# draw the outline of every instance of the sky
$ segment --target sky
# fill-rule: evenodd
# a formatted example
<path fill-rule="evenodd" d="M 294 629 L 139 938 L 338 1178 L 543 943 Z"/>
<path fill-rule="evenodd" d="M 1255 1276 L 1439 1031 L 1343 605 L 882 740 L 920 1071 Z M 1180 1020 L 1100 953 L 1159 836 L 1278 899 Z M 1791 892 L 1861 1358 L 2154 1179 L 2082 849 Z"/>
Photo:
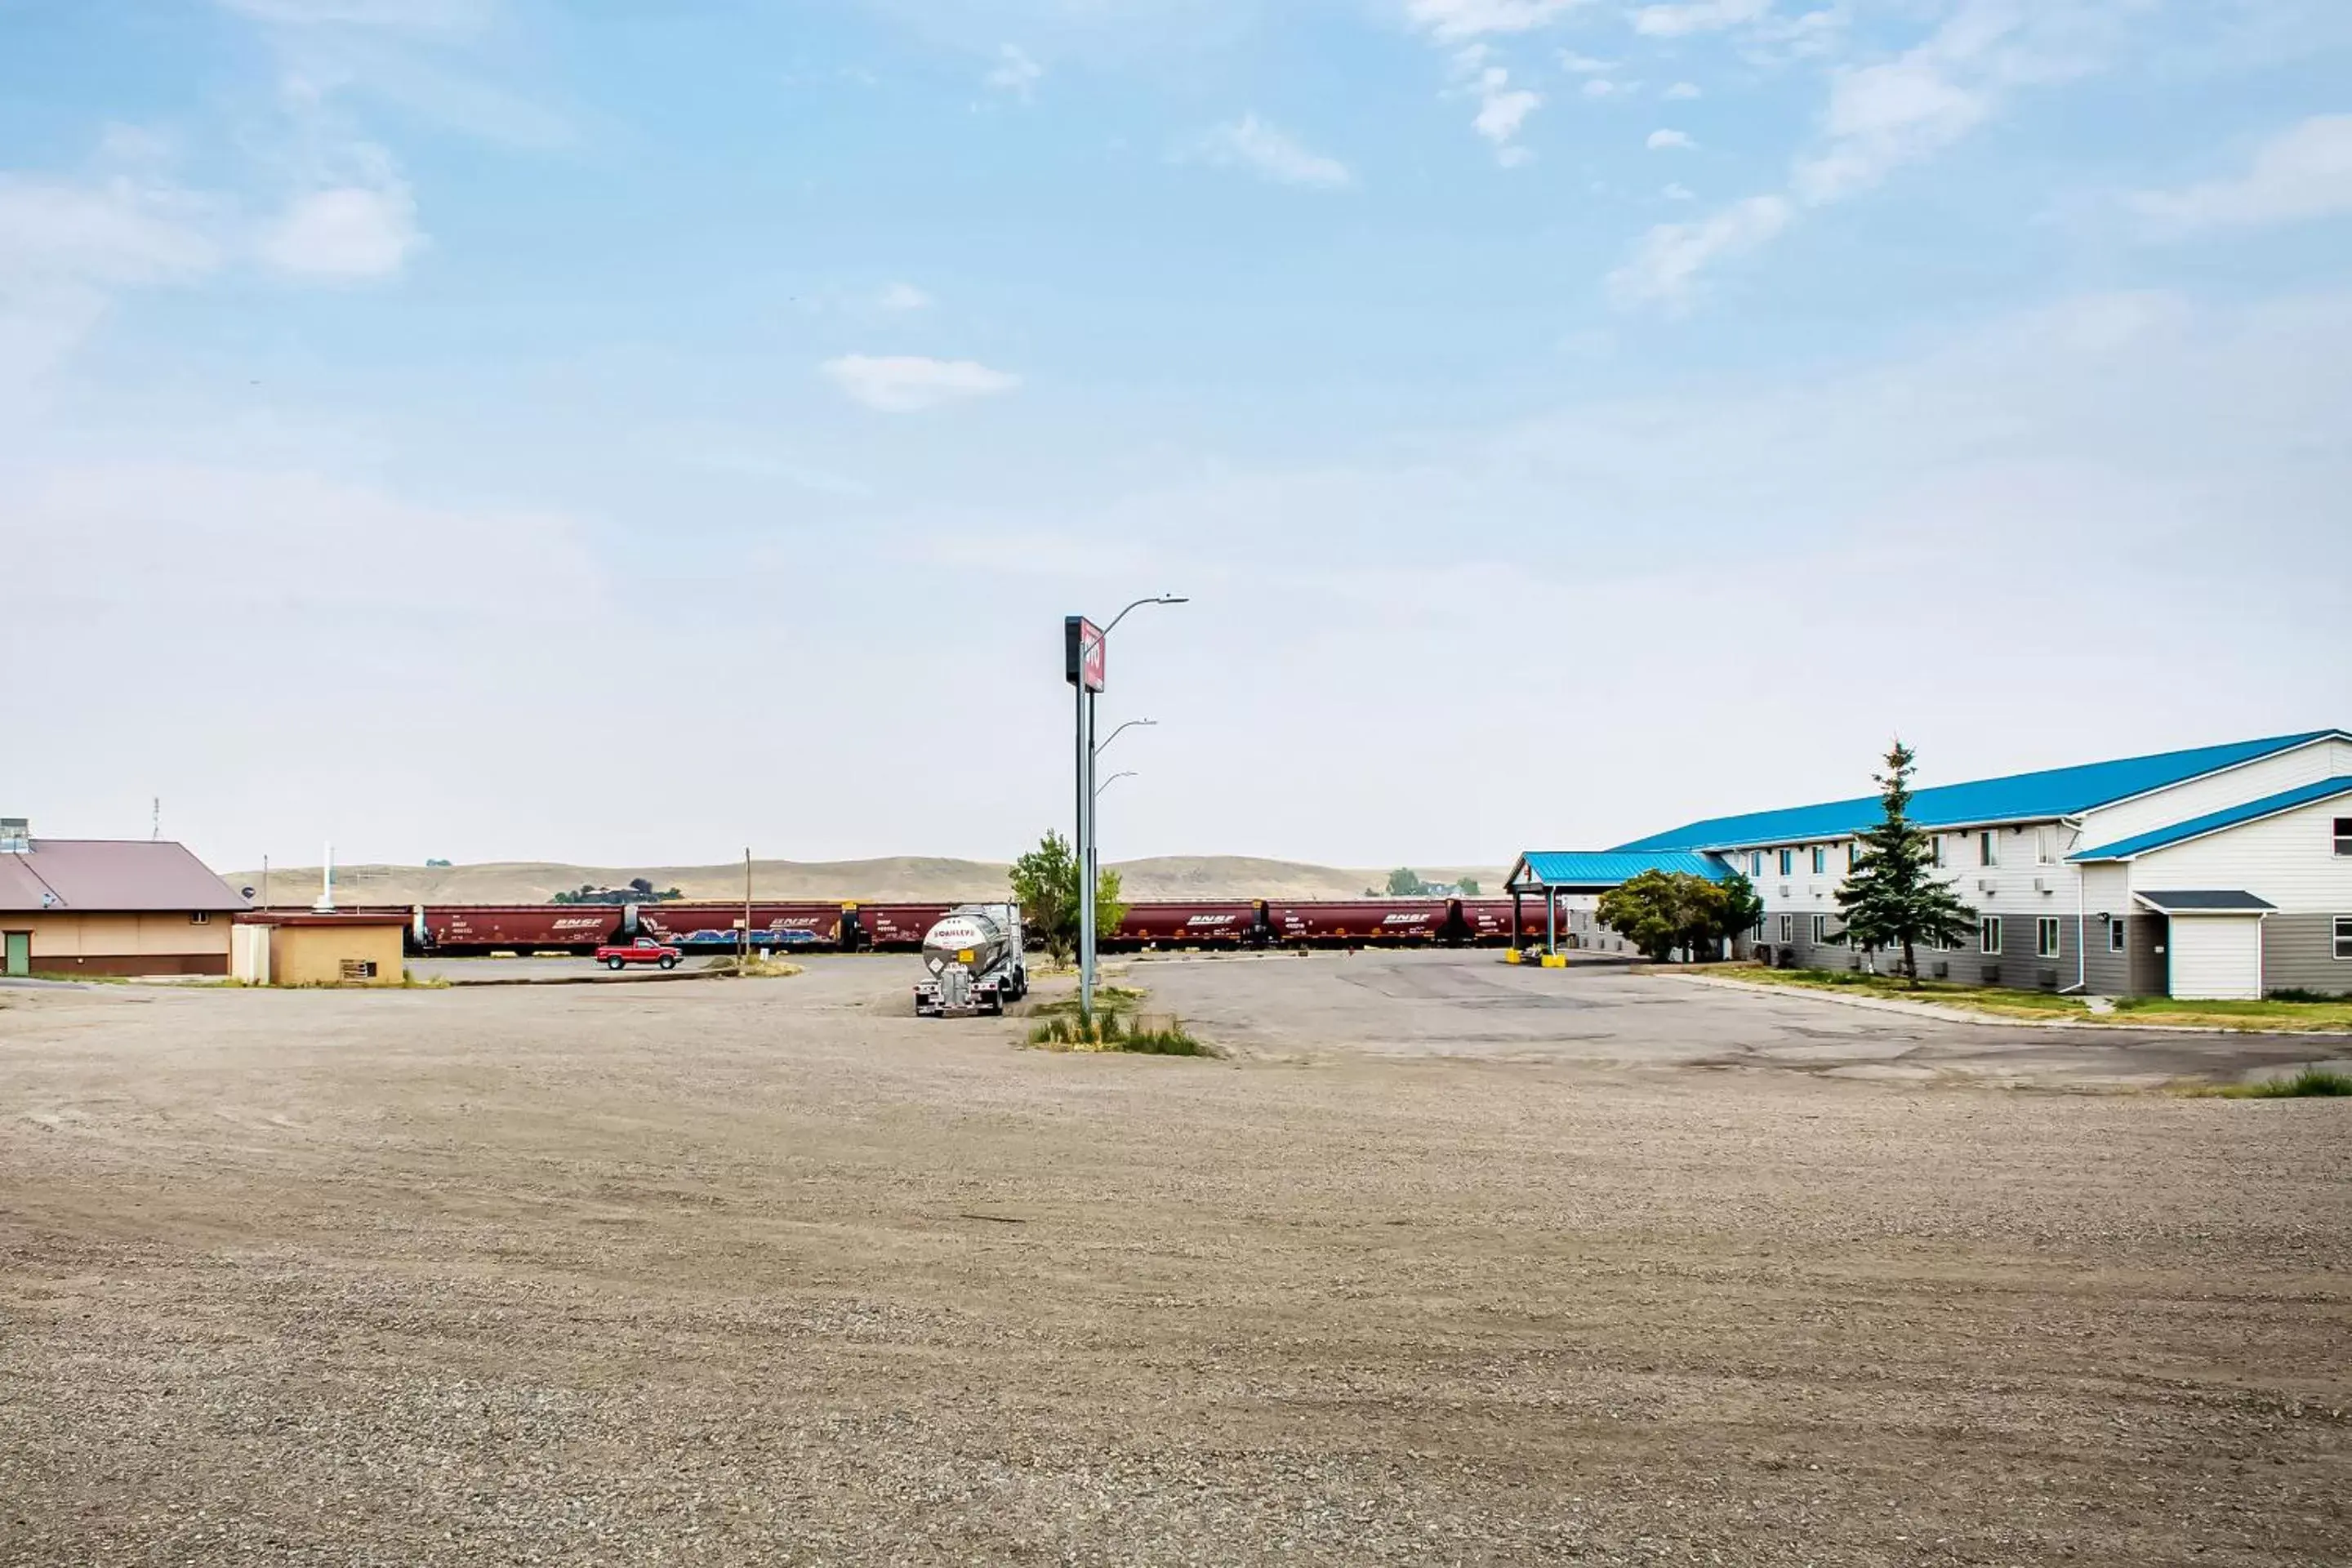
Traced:
<path fill-rule="evenodd" d="M 1170 593 L 1113 637 L 1103 725 L 1151 717 L 1105 755 L 1104 857 L 1240 853 L 1352 865 L 1501 863 L 1526 847 L 1601 847 L 1704 816 L 1857 795 L 1897 732 L 1932 783 L 2352 722 L 2352 16 L 2339 0 L 0 0 L 0 810 L 58 837 L 166 835 L 226 870 L 261 862 L 561 859 L 616 866 L 915 854 L 1007 858 L 1071 816 L 1072 698 L 1061 677 L 1061 618 Z"/>

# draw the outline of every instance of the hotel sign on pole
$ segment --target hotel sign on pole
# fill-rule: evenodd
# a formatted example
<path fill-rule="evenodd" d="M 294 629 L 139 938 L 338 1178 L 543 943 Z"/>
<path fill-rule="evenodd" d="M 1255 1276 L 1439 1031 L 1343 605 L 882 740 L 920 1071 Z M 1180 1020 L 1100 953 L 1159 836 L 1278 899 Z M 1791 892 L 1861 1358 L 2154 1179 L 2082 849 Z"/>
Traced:
<path fill-rule="evenodd" d="M 1106 639 L 1100 629 L 1080 616 L 1066 617 L 1066 680 L 1086 691 L 1097 693 L 1105 689 L 1107 668 Z"/>

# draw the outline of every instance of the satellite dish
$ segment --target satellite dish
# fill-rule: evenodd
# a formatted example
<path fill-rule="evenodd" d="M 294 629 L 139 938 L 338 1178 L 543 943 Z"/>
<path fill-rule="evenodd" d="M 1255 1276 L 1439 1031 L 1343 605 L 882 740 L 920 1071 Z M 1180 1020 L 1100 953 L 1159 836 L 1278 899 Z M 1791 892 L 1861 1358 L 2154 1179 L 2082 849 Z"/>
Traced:
<path fill-rule="evenodd" d="M 251 885 L 241 889 L 242 896 L 249 900 L 256 896 L 256 890 Z"/>

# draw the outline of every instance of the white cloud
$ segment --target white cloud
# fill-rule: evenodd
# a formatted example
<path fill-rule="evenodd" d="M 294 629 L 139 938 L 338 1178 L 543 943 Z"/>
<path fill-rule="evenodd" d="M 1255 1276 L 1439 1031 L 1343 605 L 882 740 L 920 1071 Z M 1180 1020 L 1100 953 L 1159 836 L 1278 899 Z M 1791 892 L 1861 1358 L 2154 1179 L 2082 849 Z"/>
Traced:
<path fill-rule="evenodd" d="M 1633 256 L 1607 279 L 1612 297 L 1622 306 L 1657 305 L 1677 311 L 1689 307 L 1698 274 L 1716 260 L 1753 251 L 1775 239 L 1788 226 L 1795 213 L 1791 203 L 1777 195 L 1746 198 L 1703 220 L 1654 226 L 1638 246 Z"/>
<path fill-rule="evenodd" d="M 1475 46 L 1457 54 L 1454 66 L 1464 85 L 1454 90 L 1476 99 L 1479 107 L 1472 127 L 1494 146 L 1497 161 L 1503 167 L 1517 167 L 1532 161 L 1533 153 L 1516 142 L 1528 118 L 1544 103 L 1543 96 L 1533 89 L 1511 87 L 1509 72 L 1505 67 L 1485 63 L 1492 57 L 1485 46 Z"/>
<path fill-rule="evenodd" d="M 1584 81 L 1581 89 L 1583 96 L 1590 100 L 1600 100 L 1618 96 L 1622 90 L 1618 83 L 1606 79 L 1594 78 Z"/>
<path fill-rule="evenodd" d="M 269 266 L 287 274 L 320 279 L 364 280 L 397 275 L 425 241 L 416 225 L 415 204 L 406 185 L 395 180 L 383 184 L 352 184 L 314 191 L 297 197 L 260 238 L 259 254 Z"/>
<path fill-rule="evenodd" d="M 1723 30 L 1759 21 L 1769 14 L 1772 0 L 1697 0 L 1685 4 L 1659 4 L 1643 6 L 1633 14 L 1633 22 L 1635 32 L 1648 37 L 1675 37 Z"/>
<path fill-rule="evenodd" d="M 2098 67 L 2098 45 L 2122 29 L 2116 8 L 2090 0 L 2046 0 L 2029 9 L 2011 0 L 1959 0 L 1927 39 L 1891 60 L 1834 71 L 1820 145 L 1792 163 L 1787 198 L 1774 197 L 1769 210 L 1748 201 L 1703 224 L 1654 230 L 1608 283 L 1621 303 L 1650 300 L 1685 307 L 1696 271 L 1717 258 L 1751 251 L 1786 229 L 1796 204 L 1811 208 L 1845 201 L 1881 184 L 1899 168 L 1930 158 L 1962 140 L 1992 117 L 2017 87 L 2067 81 Z M 1714 6 L 1654 6 L 1643 13 L 1706 11 L 1720 19 L 1736 0 L 1717 0 Z M 1672 26 L 1692 20 L 1678 15 Z M 1668 279 L 1655 288 L 1644 279 Z"/>
<path fill-rule="evenodd" d="M 1492 142 L 1504 145 L 1515 140 L 1529 115 L 1543 103 L 1542 96 L 1530 89 L 1507 88 L 1507 74 L 1497 68 L 1485 74 L 1479 88 L 1480 110 L 1473 123 L 1476 132 Z"/>
<path fill-rule="evenodd" d="M 2178 235 L 2214 228 L 2266 226 L 2352 213 L 2352 115 L 2313 116 L 2269 140 L 2256 150 L 2247 172 L 2238 178 L 2204 183 L 2175 190 L 2141 193 L 2131 203 L 2164 234 Z"/>
<path fill-rule="evenodd" d="M 1671 201 L 1685 202 L 1696 199 L 1696 193 L 1679 183 L 1672 183 L 1663 187 L 1660 194 L 1664 198 Z"/>
<path fill-rule="evenodd" d="M 877 299 L 876 303 L 883 310 L 897 313 L 910 313 L 929 310 L 936 302 L 935 298 L 919 287 L 902 281 L 888 285 Z"/>
<path fill-rule="evenodd" d="M 1604 60 L 1582 55 L 1571 50 L 1563 52 L 1560 57 L 1560 62 L 1564 70 L 1576 75 L 1594 75 L 1607 72 L 1617 68 L 1617 62 Z"/>
<path fill-rule="evenodd" d="M 1279 128 L 1263 121 L 1254 113 L 1246 113 L 1235 121 L 1217 127 L 1198 140 L 1188 155 L 1219 166 L 1245 168 L 1276 183 L 1316 188 L 1340 188 L 1352 184 L 1353 176 L 1345 163 L 1310 151 Z"/>
<path fill-rule="evenodd" d="M 1697 143 L 1686 133 L 1678 130 L 1660 129 L 1652 132 L 1646 140 L 1646 147 L 1652 151 L 1682 150 L 1694 150 Z"/>
<path fill-rule="evenodd" d="M 1697 100 L 1703 96 L 1702 89 L 1696 84 L 1686 81 L 1679 81 L 1667 88 L 1662 96 L 1667 100 L 1675 101 Z"/>
<path fill-rule="evenodd" d="M 1045 75 L 1045 68 L 1020 47 L 1010 44 L 1000 45 L 996 64 L 984 79 L 985 84 L 993 89 L 1028 101 Z"/>
<path fill-rule="evenodd" d="M 216 265 L 221 252 L 205 226 L 208 205 L 192 195 L 154 180 L 119 174 L 84 183 L 46 182 L 0 174 L 0 289 L 13 282 L 73 282 L 111 286 L 160 282 L 205 272 Z"/>
<path fill-rule="evenodd" d="M 1495 34 L 1517 34 L 1541 29 L 1589 0 L 1407 0 L 1406 12 L 1409 19 L 1440 39 L 1453 40 Z"/>
<path fill-rule="evenodd" d="M 885 413 L 912 413 L 955 402 L 1010 393 L 1021 384 L 1020 378 L 970 361 L 951 361 L 919 356 L 874 356 L 852 353 L 827 361 L 819 368 L 855 402 Z"/>

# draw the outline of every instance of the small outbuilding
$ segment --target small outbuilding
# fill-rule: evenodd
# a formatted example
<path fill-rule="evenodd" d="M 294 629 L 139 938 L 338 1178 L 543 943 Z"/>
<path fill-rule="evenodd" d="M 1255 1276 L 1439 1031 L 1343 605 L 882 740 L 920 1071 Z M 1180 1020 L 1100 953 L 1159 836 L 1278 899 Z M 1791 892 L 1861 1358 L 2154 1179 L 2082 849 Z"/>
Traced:
<path fill-rule="evenodd" d="M 262 913 L 245 916 L 236 927 L 235 975 L 249 984 L 285 986 L 398 985 L 404 982 L 404 939 L 409 921 L 401 915 L 346 913 Z"/>
<path fill-rule="evenodd" d="M 232 919 L 249 906 L 185 847 L 174 842 L 34 838 L 24 818 L 0 818 L 0 975 L 132 977 L 227 974 Z"/>

